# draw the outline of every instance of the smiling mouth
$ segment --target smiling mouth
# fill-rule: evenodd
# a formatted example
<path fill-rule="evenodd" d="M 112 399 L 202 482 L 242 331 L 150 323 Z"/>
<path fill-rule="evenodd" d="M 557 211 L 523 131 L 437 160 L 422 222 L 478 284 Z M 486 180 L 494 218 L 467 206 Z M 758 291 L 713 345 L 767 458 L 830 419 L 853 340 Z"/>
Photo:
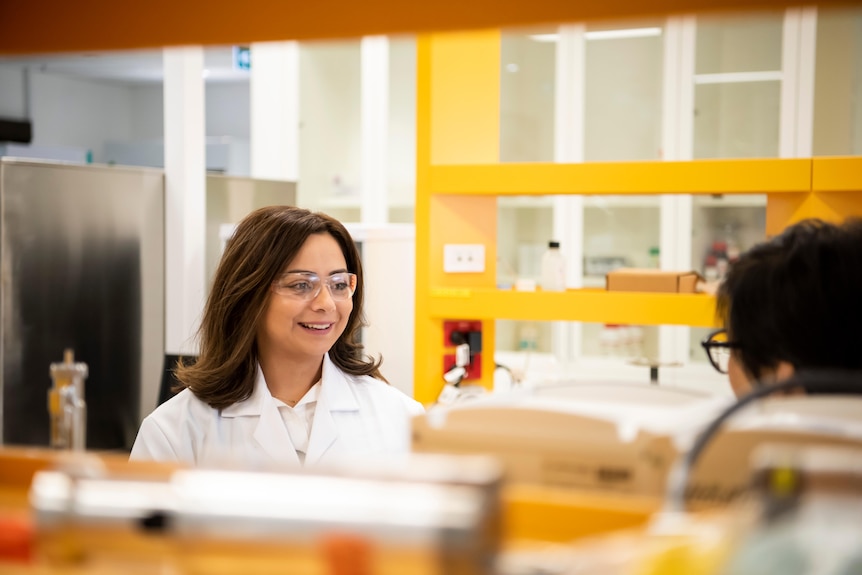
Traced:
<path fill-rule="evenodd" d="M 301 326 L 307 329 L 311 330 L 320 331 L 324 331 L 330 328 L 334 324 L 330 323 L 320 324 L 304 323 L 300 323 Z"/>

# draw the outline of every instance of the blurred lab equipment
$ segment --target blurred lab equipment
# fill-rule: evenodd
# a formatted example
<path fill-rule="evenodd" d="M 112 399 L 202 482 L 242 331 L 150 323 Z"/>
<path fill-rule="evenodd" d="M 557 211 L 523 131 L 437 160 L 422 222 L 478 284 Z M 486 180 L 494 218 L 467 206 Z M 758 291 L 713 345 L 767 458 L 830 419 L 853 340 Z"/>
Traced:
<path fill-rule="evenodd" d="M 45 405 L 49 379 L 47 366 L 57 361 L 64 349 L 71 348 L 87 362 L 87 398 L 86 439 L 88 449 L 128 450 L 139 427 L 142 388 L 148 383 L 155 389 L 164 350 L 164 174 L 159 170 L 33 161 L 0 157 L 0 230 L 0 262 L 3 272 L 0 300 L 3 309 L 0 342 L 1 443 L 5 445 L 55 446 L 50 415 Z"/>
<path fill-rule="evenodd" d="M 500 466 L 486 457 L 420 456 L 311 468 L 221 469 L 154 468 L 106 466 L 91 454 L 33 474 L 29 497 L 34 519 L 35 556 L 52 568 L 102 566 L 118 572 L 131 567 L 137 572 L 220 573 L 338 573 L 491 575 L 499 552 L 501 531 Z M 353 566 L 348 570 L 336 569 L 334 562 L 347 559 Z"/>

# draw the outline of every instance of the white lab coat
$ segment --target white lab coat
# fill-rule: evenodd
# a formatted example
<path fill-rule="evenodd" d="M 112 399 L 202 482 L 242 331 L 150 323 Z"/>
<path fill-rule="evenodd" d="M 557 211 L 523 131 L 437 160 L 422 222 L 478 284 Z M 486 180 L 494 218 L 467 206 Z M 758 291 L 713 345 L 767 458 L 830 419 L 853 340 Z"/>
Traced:
<path fill-rule="evenodd" d="M 232 405 L 220 411 L 209 406 L 186 389 L 160 406 L 144 419 L 129 458 L 179 462 L 194 465 L 237 465 L 254 467 L 273 464 L 299 465 L 299 459 L 274 399 L 268 389 L 259 367 L 252 395 L 246 400 Z M 326 354 L 324 359 L 321 384 L 305 458 L 306 465 L 405 453 L 410 451 L 410 419 L 424 411 L 422 405 L 390 385 L 368 376 L 354 376 L 341 371 Z"/>

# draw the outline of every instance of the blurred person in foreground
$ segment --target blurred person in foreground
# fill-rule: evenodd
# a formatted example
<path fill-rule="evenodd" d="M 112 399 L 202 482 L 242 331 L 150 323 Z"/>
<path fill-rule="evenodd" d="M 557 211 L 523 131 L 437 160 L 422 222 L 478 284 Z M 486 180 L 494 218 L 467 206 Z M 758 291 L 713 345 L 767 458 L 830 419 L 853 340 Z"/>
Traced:
<path fill-rule="evenodd" d="M 410 418 L 424 411 L 422 405 L 388 384 L 379 371 L 381 360 L 367 357 L 357 339 L 363 322 L 363 274 L 358 250 L 344 225 L 329 216 L 294 207 L 274 206 L 253 211 L 240 223 L 227 245 L 214 277 L 199 331 L 200 354 L 193 365 L 178 364 L 175 374 L 184 389 L 144 419 L 129 458 L 182 462 L 195 465 L 210 463 L 252 465 L 272 463 L 309 464 L 409 452 L 410 446 Z"/>
<path fill-rule="evenodd" d="M 718 371 L 728 374 L 731 386 L 737 397 L 745 396 L 755 385 L 781 382 L 800 371 L 824 369 L 862 370 L 862 249 L 862 220 L 853 218 L 840 225 L 812 219 L 802 221 L 787 228 L 778 236 L 754 246 L 731 265 L 725 278 L 718 288 L 717 312 L 725 328 L 710 335 L 703 343 L 711 363 Z"/>

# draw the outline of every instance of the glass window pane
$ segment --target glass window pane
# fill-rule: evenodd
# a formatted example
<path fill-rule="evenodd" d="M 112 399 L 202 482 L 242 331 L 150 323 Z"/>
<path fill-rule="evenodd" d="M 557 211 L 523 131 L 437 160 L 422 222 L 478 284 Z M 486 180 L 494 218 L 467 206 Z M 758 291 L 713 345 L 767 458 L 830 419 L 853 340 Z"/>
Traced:
<path fill-rule="evenodd" d="M 588 27 L 586 34 L 585 62 L 584 161 L 621 161 L 659 159 L 661 154 L 663 51 L 662 27 L 656 22 L 639 22 L 635 23 L 616 23 L 612 26 Z"/>
<path fill-rule="evenodd" d="M 605 273 L 619 267 L 637 267 L 641 268 L 658 267 L 658 258 L 653 251 L 658 249 L 660 236 L 659 196 L 633 196 L 629 197 L 595 196 L 585 202 L 583 219 L 584 223 L 584 287 L 605 287 Z"/>
<path fill-rule="evenodd" d="M 414 36 L 390 37 L 389 50 L 389 93 L 388 126 L 389 134 L 387 166 L 388 175 L 389 221 L 396 223 L 410 223 L 414 222 L 416 155 L 416 41 Z"/>
<path fill-rule="evenodd" d="M 753 12 L 731 15 L 709 15 L 698 17 L 697 24 L 696 55 L 695 74 L 704 74 L 781 70 L 782 48 L 783 12 Z"/>
<path fill-rule="evenodd" d="M 503 33 L 501 38 L 500 159 L 503 162 L 554 161 L 554 122 L 556 29 L 545 29 L 509 31 Z"/>
<path fill-rule="evenodd" d="M 650 365 L 658 356 L 659 326 L 612 325 L 574 322 L 518 322 L 498 319 L 495 323 L 496 341 L 495 362 L 502 367 L 501 380 L 511 380 L 513 375 L 526 387 L 567 384 L 617 383 L 650 385 Z M 726 376 L 717 372 L 709 363 L 698 341 L 699 356 L 689 364 L 678 363 L 659 365 L 657 373 L 660 385 L 680 390 L 689 390 L 727 396 L 733 396 Z M 561 326 L 566 331 L 576 329 L 582 334 L 584 354 L 572 363 L 552 354 L 554 346 L 553 337 Z M 696 328 L 705 336 L 712 330 Z M 501 381 L 501 389 L 508 389 L 508 385 Z"/>
<path fill-rule="evenodd" d="M 582 356 L 586 358 L 616 359 L 621 365 L 643 358 L 658 358 L 658 326 L 640 326 L 615 324 L 496 320 L 496 350 L 506 352 L 534 352 L 538 354 L 551 354 L 553 349 L 554 324 L 571 325 L 580 324 L 582 331 Z M 559 369 L 565 369 L 565 363 L 559 358 L 547 358 L 543 361 L 553 361 Z M 644 367 L 644 374 L 648 376 L 648 368 Z M 560 375 L 550 371 L 548 375 Z M 533 366 L 537 371 L 540 366 Z"/>
<path fill-rule="evenodd" d="M 862 8 L 851 8 L 819 7 L 817 15 L 814 112 L 813 155 L 862 155 Z"/>
<path fill-rule="evenodd" d="M 538 281 L 540 274 L 540 261 L 549 241 L 555 238 L 548 237 L 553 227 L 553 197 L 537 197 L 525 196 L 500 198 L 498 202 L 497 273 L 497 283 L 499 287 L 507 288 L 513 286 L 517 279 L 530 279 Z"/>
<path fill-rule="evenodd" d="M 709 282 L 717 282 L 722 279 L 728 267 L 738 256 L 766 238 L 766 195 L 751 195 L 695 196 L 693 200 L 692 225 L 692 268 L 700 273 Z M 705 353 L 700 343 L 714 328 L 691 327 L 690 331 L 689 358 L 692 362 L 708 362 Z"/>
<path fill-rule="evenodd" d="M 777 157 L 779 150 L 780 81 L 761 81 L 755 82 L 704 84 L 695 86 L 694 150 L 693 155 L 695 159 L 720 158 Z"/>
<path fill-rule="evenodd" d="M 360 151 L 359 127 L 360 123 L 360 42 L 356 40 L 301 43 L 299 53 L 300 79 L 300 122 L 299 145 L 302 152 L 299 158 L 298 204 L 313 210 L 322 210 L 344 221 L 359 221 Z"/>
<path fill-rule="evenodd" d="M 692 227 L 692 268 L 700 273 L 709 281 L 720 280 L 726 271 L 727 265 L 737 259 L 740 254 L 765 239 L 766 213 L 766 195 L 725 195 L 716 197 L 704 196 L 695 196 L 693 200 Z"/>

